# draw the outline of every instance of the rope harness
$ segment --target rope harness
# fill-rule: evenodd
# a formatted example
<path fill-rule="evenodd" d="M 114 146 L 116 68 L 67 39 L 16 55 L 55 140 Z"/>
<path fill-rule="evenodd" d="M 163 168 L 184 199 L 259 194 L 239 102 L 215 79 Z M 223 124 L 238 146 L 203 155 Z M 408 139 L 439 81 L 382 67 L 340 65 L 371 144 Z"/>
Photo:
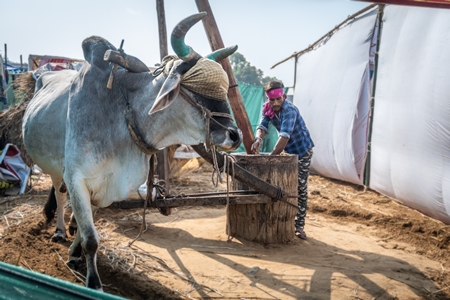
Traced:
<path fill-rule="evenodd" d="M 217 124 L 218 125 L 225 129 L 227 129 L 227 127 L 223 125 L 213 118 L 216 117 L 222 117 L 227 118 L 233 120 L 233 118 L 230 114 L 226 113 L 212 112 L 210 110 L 194 101 L 188 94 L 187 89 L 183 88 L 185 87 L 180 87 L 180 93 L 184 99 L 188 102 L 193 106 L 197 108 L 201 111 L 202 115 L 205 120 L 206 124 L 205 125 L 206 131 L 205 142 L 205 146 L 208 151 L 211 149 L 212 144 L 210 140 L 210 126 L 211 120 Z M 216 100 L 211 100 L 214 101 L 218 101 Z"/>

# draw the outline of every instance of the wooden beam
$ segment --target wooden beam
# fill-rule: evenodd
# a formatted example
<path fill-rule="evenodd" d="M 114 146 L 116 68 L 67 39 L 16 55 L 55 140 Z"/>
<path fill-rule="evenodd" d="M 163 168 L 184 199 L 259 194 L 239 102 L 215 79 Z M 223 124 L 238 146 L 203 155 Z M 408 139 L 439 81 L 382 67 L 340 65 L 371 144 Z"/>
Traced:
<path fill-rule="evenodd" d="M 228 96 L 229 102 L 237 125 L 242 132 L 243 136 L 243 142 L 245 149 L 248 154 L 252 153 L 251 150 L 251 146 L 254 140 L 254 135 L 241 95 L 228 58 L 226 58 L 220 62 L 228 75 L 230 88 L 229 87 Z M 225 48 L 208 0 L 196 0 L 196 2 L 199 12 L 206 11 L 207 15 L 202 21 L 212 50 L 214 51 L 221 48 Z"/>

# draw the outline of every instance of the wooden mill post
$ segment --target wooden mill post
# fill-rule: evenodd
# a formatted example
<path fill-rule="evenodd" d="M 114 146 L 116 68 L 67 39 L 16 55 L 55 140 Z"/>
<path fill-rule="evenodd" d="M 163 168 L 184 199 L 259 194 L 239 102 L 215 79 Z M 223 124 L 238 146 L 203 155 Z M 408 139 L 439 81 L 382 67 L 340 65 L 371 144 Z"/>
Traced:
<path fill-rule="evenodd" d="M 161 60 L 168 55 L 167 36 L 166 24 L 165 15 L 164 4 L 164 0 L 156 0 L 156 4 L 158 21 L 159 38 L 160 50 L 160 56 Z M 168 152 L 168 148 L 166 148 L 157 152 L 157 161 L 158 161 L 156 173 L 159 175 L 160 179 L 164 180 L 165 184 L 165 188 L 166 194 L 169 194 L 169 183 L 170 177 Z"/>
<path fill-rule="evenodd" d="M 251 146 L 254 140 L 254 135 L 249 120 L 244 104 L 229 61 L 228 57 L 220 62 L 228 75 L 230 87 L 228 93 L 229 102 L 237 125 L 242 132 L 243 136 L 243 143 L 246 151 L 249 155 L 251 152 Z M 206 11 L 207 15 L 202 21 L 211 47 L 213 51 L 224 47 L 224 45 L 216 23 L 210 6 L 208 0 L 196 0 L 196 2 L 199 12 Z"/>

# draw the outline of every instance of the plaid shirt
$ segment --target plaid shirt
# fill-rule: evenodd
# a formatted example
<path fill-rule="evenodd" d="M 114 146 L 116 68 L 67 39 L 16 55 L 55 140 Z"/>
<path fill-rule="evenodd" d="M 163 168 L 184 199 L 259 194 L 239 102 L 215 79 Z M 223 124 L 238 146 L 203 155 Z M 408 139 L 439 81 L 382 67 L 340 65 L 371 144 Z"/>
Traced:
<path fill-rule="evenodd" d="M 314 147 L 314 145 L 304 121 L 299 112 L 298 108 L 289 101 L 285 100 L 279 113 L 272 119 L 265 115 L 261 116 L 260 124 L 256 129 L 261 129 L 267 132 L 270 121 L 277 130 L 280 137 L 290 138 L 284 150 L 284 151 L 290 154 L 297 154 L 300 159 L 307 151 Z"/>

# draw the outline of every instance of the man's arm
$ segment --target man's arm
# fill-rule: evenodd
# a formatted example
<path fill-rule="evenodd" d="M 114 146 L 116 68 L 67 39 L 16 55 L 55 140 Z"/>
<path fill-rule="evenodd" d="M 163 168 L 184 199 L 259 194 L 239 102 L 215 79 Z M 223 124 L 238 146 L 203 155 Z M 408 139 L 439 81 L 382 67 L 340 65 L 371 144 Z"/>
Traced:
<path fill-rule="evenodd" d="M 266 133 L 265 131 L 261 129 L 257 129 L 256 136 L 254 141 L 251 147 L 252 152 L 256 154 L 259 152 L 259 149 L 262 143 L 262 141 Z"/>
<path fill-rule="evenodd" d="M 277 155 L 281 153 L 283 151 L 287 144 L 289 140 L 289 138 L 281 136 L 280 136 L 278 140 L 277 141 L 276 145 L 275 145 L 273 150 L 271 153 L 271 155 Z"/>
<path fill-rule="evenodd" d="M 261 129 L 257 129 L 256 135 L 255 139 L 259 139 L 258 138 L 262 140 L 263 140 L 266 134 L 266 132 L 265 131 Z"/>

